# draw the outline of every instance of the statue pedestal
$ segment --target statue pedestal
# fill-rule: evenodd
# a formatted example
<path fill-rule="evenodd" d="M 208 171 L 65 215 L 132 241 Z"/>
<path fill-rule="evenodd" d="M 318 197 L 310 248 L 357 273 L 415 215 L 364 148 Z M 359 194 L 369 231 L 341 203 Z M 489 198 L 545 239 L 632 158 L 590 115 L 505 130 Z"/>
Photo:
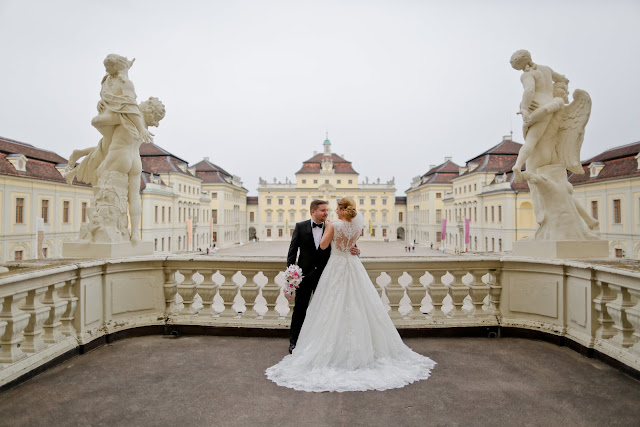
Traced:
<path fill-rule="evenodd" d="M 523 256 L 546 259 L 562 258 L 569 259 L 600 258 L 609 258 L 609 242 L 606 240 L 565 241 L 527 240 L 522 240 L 513 243 L 512 255 L 517 256 Z"/>
<path fill-rule="evenodd" d="M 154 252 L 152 242 L 140 242 L 136 245 L 132 245 L 130 241 L 114 243 L 94 243 L 82 241 L 63 242 L 63 257 L 68 258 L 115 258 L 150 255 Z"/>

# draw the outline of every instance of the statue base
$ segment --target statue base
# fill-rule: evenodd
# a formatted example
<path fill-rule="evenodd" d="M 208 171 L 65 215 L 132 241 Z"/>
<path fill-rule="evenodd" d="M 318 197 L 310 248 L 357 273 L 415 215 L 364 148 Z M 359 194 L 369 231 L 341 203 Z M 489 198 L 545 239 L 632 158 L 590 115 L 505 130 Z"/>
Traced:
<path fill-rule="evenodd" d="M 555 258 L 568 259 L 603 258 L 609 258 L 609 242 L 606 240 L 565 241 L 527 240 L 522 240 L 513 243 L 512 256 L 522 256 L 546 259 L 557 259 Z"/>
<path fill-rule="evenodd" d="M 128 241 L 115 243 L 107 243 L 79 241 L 63 242 L 63 257 L 68 258 L 115 258 L 150 255 L 154 252 L 152 242 L 140 242 L 135 245 Z"/>

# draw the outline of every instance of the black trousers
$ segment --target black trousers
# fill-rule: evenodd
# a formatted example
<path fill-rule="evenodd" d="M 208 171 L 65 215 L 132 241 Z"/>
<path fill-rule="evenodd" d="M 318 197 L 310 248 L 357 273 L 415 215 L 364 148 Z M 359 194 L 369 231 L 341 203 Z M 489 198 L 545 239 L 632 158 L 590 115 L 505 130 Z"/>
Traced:
<path fill-rule="evenodd" d="M 295 294 L 295 303 L 292 316 L 290 331 L 290 343 L 295 345 L 296 344 L 303 324 L 306 316 L 306 314 L 311 297 L 317 286 L 321 274 L 318 274 L 313 277 L 305 278 L 300 285 Z"/>

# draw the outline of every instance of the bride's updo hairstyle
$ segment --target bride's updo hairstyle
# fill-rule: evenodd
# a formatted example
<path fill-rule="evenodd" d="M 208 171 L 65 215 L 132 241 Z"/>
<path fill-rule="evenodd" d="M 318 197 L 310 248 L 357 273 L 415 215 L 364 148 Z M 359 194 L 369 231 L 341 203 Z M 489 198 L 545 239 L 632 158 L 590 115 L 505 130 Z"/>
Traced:
<path fill-rule="evenodd" d="M 343 214 L 346 219 L 350 220 L 354 218 L 357 214 L 355 202 L 352 198 L 346 197 L 342 197 L 338 202 L 338 208 L 344 208 Z"/>

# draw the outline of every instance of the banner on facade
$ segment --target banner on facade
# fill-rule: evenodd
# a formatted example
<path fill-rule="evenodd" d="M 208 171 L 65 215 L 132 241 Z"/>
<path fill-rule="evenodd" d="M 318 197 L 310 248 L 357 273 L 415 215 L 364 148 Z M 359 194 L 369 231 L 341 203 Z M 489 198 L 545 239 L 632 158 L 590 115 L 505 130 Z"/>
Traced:
<path fill-rule="evenodd" d="M 44 241 L 45 230 L 44 225 L 44 218 L 36 218 L 36 252 L 37 250 L 36 257 L 38 259 L 44 259 L 44 253 L 43 249 Z"/>
<path fill-rule="evenodd" d="M 207 246 L 211 246 L 211 244 L 213 237 L 213 217 L 210 217 L 209 226 L 210 232 L 209 234 L 210 238 L 208 243 Z"/>
<path fill-rule="evenodd" d="M 464 224 L 465 230 L 465 244 L 467 244 L 467 246 L 470 242 L 470 219 L 465 219 L 465 226 Z"/>
<path fill-rule="evenodd" d="M 445 241 L 446 231 L 446 225 L 447 219 L 442 219 L 442 224 L 441 237 L 442 241 Z"/>
<path fill-rule="evenodd" d="M 188 251 L 192 246 L 192 219 L 187 219 L 186 222 L 187 227 L 188 247 Z"/>
<path fill-rule="evenodd" d="M 290 231 L 289 232 L 289 227 L 288 220 L 286 220 L 286 235 L 289 235 Z"/>
<path fill-rule="evenodd" d="M 369 220 L 369 234 L 371 235 L 373 233 L 372 220 Z"/>

